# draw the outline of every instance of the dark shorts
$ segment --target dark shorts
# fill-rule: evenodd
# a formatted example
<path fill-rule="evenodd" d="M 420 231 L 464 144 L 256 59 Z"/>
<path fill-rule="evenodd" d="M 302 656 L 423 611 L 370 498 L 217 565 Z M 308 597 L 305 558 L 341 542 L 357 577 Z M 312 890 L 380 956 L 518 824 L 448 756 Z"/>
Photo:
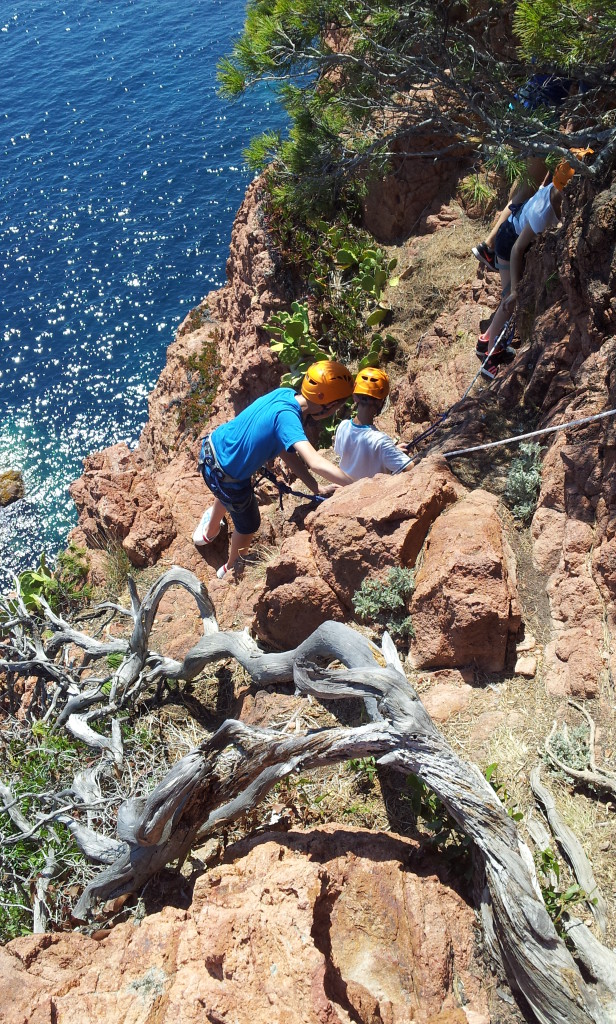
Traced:
<path fill-rule="evenodd" d="M 505 262 L 509 262 L 513 246 L 519 237 L 511 221 L 507 220 L 499 227 L 496 237 L 494 246 L 497 259 L 497 267 L 499 259 Z"/>
<path fill-rule="evenodd" d="M 246 535 L 254 533 L 259 529 L 261 518 L 251 479 L 229 482 L 224 479 L 224 475 L 216 466 L 209 454 L 205 441 L 201 452 L 200 467 L 206 485 L 214 496 L 218 498 L 227 510 L 238 533 Z"/>

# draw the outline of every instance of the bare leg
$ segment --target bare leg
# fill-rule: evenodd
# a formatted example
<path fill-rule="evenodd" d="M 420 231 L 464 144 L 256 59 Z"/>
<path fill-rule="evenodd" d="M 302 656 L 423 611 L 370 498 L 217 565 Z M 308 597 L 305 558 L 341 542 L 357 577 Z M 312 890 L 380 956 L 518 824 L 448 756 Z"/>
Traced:
<path fill-rule="evenodd" d="M 509 201 L 507 206 L 499 213 L 489 233 L 485 239 L 485 245 L 493 250 L 497 232 L 500 227 L 508 218 L 511 212 L 509 208 Z"/>
<path fill-rule="evenodd" d="M 493 318 L 487 333 L 488 351 L 490 351 L 494 342 L 497 338 L 508 318 L 504 308 L 504 300 L 507 296 L 510 290 L 510 264 L 499 259 L 499 271 L 501 279 L 502 290 L 501 295 L 501 302 Z"/>
<path fill-rule="evenodd" d="M 229 554 L 227 562 L 227 568 L 231 569 L 238 557 L 246 554 L 255 535 L 254 533 L 250 534 L 241 534 L 235 529 L 231 538 L 231 542 Z"/>
<path fill-rule="evenodd" d="M 215 498 L 210 519 L 210 522 L 204 538 L 206 541 L 211 542 L 217 537 L 220 530 L 221 523 L 226 511 L 224 507 L 218 498 Z"/>

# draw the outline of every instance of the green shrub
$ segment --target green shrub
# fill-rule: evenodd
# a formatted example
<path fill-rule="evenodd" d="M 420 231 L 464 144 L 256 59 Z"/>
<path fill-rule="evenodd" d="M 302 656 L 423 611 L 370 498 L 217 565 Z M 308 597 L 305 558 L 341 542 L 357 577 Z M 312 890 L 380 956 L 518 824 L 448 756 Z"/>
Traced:
<path fill-rule="evenodd" d="M 534 513 L 541 484 L 541 447 L 537 442 L 520 443 L 519 456 L 513 460 L 510 468 L 504 493 L 505 498 L 514 516 L 523 521 L 528 521 Z"/>
<path fill-rule="evenodd" d="M 471 841 L 460 829 L 439 798 L 421 779 L 414 775 L 407 775 L 402 799 L 409 805 L 418 827 L 425 829 L 430 835 L 428 842 L 448 859 L 455 859 L 460 873 L 465 874 L 470 873 L 470 859 Z"/>
<path fill-rule="evenodd" d="M 54 574 L 57 585 L 57 605 L 63 611 L 72 611 L 88 603 L 92 596 L 92 586 L 87 581 L 90 565 L 86 550 L 71 542 L 66 550 L 58 554 Z"/>
<path fill-rule="evenodd" d="M 570 728 L 565 724 L 550 737 L 549 745 L 551 750 L 559 760 L 576 770 L 584 770 L 588 768 L 589 762 L 589 730 L 584 724 Z M 549 766 L 554 769 L 553 763 L 546 752 L 544 759 Z"/>
<path fill-rule="evenodd" d="M 57 863 L 57 873 L 48 891 L 47 902 L 53 916 L 61 916 L 64 911 L 62 884 L 69 877 L 72 867 L 82 859 L 67 828 L 57 821 L 46 822 L 30 837 L 23 836 L 5 812 L 0 817 L 0 944 L 32 931 L 32 903 L 37 878 L 45 863 L 47 852 L 53 849 Z M 22 814 L 33 823 L 39 812 L 47 813 L 58 805 L 48 795 L 69 787 L 78 763 L 78 743 L 54 733 L 43 722 L 34 722 L 31 732 L 18 726 L 7 735 L 3 750 L 3 775 L 10 785 Z"/>
<path fill-rule="evenodd" d="M 350 759 L 347 763 L 347 767 L 358 777 L 363 784 L 369 787 L 373 786 L 377 771 L 377 767 L 375 759 L 372 755 L 367 757 Z"/>
<path fill-rule="evenodd" d="M 365 579 L 360 588 L 353 596 L 352 602 L 356 616 L 360 619 L 387 630 L 394 640 L 405 641 L 415 636 L 411 618 L 406 612 L 407 602 L 414 590 L 414 572 L 397 566 L 389 569 L 385 579 Z"/>
<path fill-rule="evenodd" d="M 495 189 L 488 184 L 485 179 L 476 174 L 472 174 L 467 177 L 463 178 L 459 185 L 460 194 L 467 203 L 477 206 L 485 210 L 493 203 L 497 196 Z"/>
<path fill-rule="evenodd" d="M 538 852 L 535 859 L 539 875 L 539 882 L 546 909 L 560 935 L 566 937 L 564 926 L 568 914 L 582 903 L 594 906 L 597 902 L 596 897 L 592 897 L 577 883 L 573 883 L 564 890 L 560 888 L 560 863 L 549 847 Z"/>
<path fill-rule="evenodd" d="M 396 264 L 395 258 L 390 260 L 367 233 L 354 227 L 345 216 L 330 224 L 320 219 L 302 220 L 292 211 L 282 209 L 269 182 L 269 189 L 264 198 L 264 219 L 271 239 L 285 268 L 303 284 L 307 282 L 311 298 L 311 317 L 309 322 L 307 302 L 293 302 L 291 312 L 275 313 L 265 326 L 274 339 L 270 344 L 283 363 L 291 368 L 296 377 L 284 383 L 296 383 L 311 361 L 321 358 L 331 358 L 343 361 L 358 359 L 360 368 L 369 365 L 377 366 L 383 354 L 390 357 L 395 349 L 395 338 L 379 333 L 391 312 L 382 297 L 385 287 L 397 285 L 398 279 L 391 276 Z"/>
<path fill-rule="evenodd" d="M 28 612 L 35 615 L 40 611 L 42 598 L 46 601 L 55 613 L 64 613 L 75 610 L 88 602 L 92 594 L 92 587 L 86 582 L 89 570 L 89 561 L 85 550 L 70 542 L 68 548 L 57 556 L 55 569 L 49 569 L 44 551 L 40 556 L 38 569 L 25 570 L 18 576 L 21 598 Z M 6 607 L 12 611 L 17 609 L 16 602 L 9 600 Z"/>
<path fill-rule="evenodd" d="M 122 663 L 124 659 L 124 655 L 119 652 L 114 652 L 107 655 L 105 661 L 106 659 L 107 664 L 112 671 L 114 671 L 119 668 Z"/>
<path fill-rule="evenodd" d="M 484 773 L 487 780 L 498 797 L 505 807 L 508 816 L 517 822 L 523 820 L 523 813 L 517 809 L 517 805 L 511 803 L 511 795 L 504 784 L 498 777 L 498 763 L 492 763 L 486 767 Z"/>

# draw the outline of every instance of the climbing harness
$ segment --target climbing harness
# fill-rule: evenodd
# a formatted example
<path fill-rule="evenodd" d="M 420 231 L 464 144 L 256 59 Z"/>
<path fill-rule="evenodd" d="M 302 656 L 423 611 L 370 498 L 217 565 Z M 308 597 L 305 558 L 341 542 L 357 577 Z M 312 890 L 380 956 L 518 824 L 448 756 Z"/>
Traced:
<path fill-rule="evenodd" d="M 476 452 L 478 451 L 521 441 L 566 429 L 575 427 L 598 421 L 607 417 L 616 416 L 616 409 L 612 409 L 604 412 L 587 417 L 531 432 L 519 435 L 515 435 L 504 439 L 475 446 L 443 453 L 444 458 L 451 458 Z"/>
<path fill-rule="evenodd" d="M 425 430 L 419 435 L 404 446 L 407 450 L 416 446 L 434 433 L 443 423 L 454 409 L 462 403 L 468 396 L 485 366 L 495 351 L 499 349 L 505 350 L 513 336 L 515 331 L 515 317 L 511 316 L 506 322 L 482 362 L 480 367 L 462 396 L 458 399 Z"/>
<path fill-rule="evenodd" d="M 283 510 L 283 496 L 287 494 L 306 499 L 318 505 L 328 499 L 324 496 L 295 490 L 283 481 L 277 478 L 273 472 L 262 466 L 260 471 L 260 475 L 255 482 L 255 485 L 265 478 L 277 487 L 279 494 L 279 503 L 281 511 Z"/>
<path fill-rule="evenodd" d="M 242 482 L 236 480 L 225 473 L 220 464 L 211 440 L 211 436 L 207 435 L 202 442 L 198 463 L 199 471 L 203 474 L 206 465 L 215 477 L 221 492 L 230 502 L 234 496 L 225 491 L 224 484 L 228 483 L 232 484 Z M 308 499 L 317 505 L 327 499 L 323 496 L 295 490 L 278 478 L 267 468 L 261 467 L 259 474 L 255 481 L 255 487 L 264 477 L 276 486 L 279 493 L 280 509 L 283 510 L 283 495 L 288 494 L 298 497 Z"/>

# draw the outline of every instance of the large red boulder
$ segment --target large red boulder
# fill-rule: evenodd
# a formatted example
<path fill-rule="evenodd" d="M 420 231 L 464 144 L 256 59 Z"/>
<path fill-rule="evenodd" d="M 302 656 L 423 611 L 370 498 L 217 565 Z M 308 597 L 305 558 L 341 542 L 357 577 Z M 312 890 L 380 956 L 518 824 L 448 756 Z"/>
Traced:
<path fill-rule="evenodd" d="M 334 591 L 319 574 L 307 533 L 301 533 L 283 543 L 279 556 L 267 566 L 264 585 L 256 604 L 253 627 L 260 639 L 279 649 L 287 650 L 300 644 L 321 624 L 327 620 L 344 621 L 347 615 Z"/>
<path fill-rule="evenodd" d="M 134 565 L 140 566 L 151 565 L 172 542 L 176 534 L 171 507 L 165 496 L 157 489 L 155 478 L 144 465 L 143 458 L 132 453 L 125 444 L 121 443 L 87 457 L 82 477 L 71 485 L 70 493 L 80 512 L 80 531 L 92 548 L 121 545 Z"/>
<path fill-rule="evenodd" d="M 443 457 L 436 456 L 425 459 L 409 471 L 393 476 L 384 475 L 362 480 L 340 490 L 307 520 L 314 557 L 320 575 L 347 608 L 351 608 L 353 595 L 367 575 L 373 574 L 389 566 L 413 566 L 430 527 L 444 509 L 466 493 L 465 489 L 453 475 Z"/>
<path fill-rule="evenodd" d="M 441 515 L 434 525 L 427 541 L 423 562 L 416 579 L 416 588 L 411 603 L 411 612 L 416 635 L 412 645 L 412 660 L 415 666 L 426 668 L 452 668 L 474 664 L 486 671 L 497 672 L 504 668 L 509 638 L 517 633 L 521 619 L 516 580 L 515 559 L 497 513 L 498 498 L 484 491 L 476 490 Z"/>
<path fill-rule="evenodd" d="M 0 997 L 4 1024 L 116 1024 L 120 1021 L 202 1024 L 206 1021 L 249 1021 L 253 1024 L 332 1024 L 350 1020 L 387 1024 L 487 1024 L 489 979 L 485 977 L 476 955 L 475 911 L 425 863 L 411 840 L 332 826 L 311 831 L 258 836 L 228 849 L 225 863 L 202 875 L 195 885 L 192 904 L 187 910 L 170 907 L 144 918 L 139 927 L 132 923 L 119 925 L 100 940 L 77 934 L 38 935 L 14 940 L 0 951 Z"/>

